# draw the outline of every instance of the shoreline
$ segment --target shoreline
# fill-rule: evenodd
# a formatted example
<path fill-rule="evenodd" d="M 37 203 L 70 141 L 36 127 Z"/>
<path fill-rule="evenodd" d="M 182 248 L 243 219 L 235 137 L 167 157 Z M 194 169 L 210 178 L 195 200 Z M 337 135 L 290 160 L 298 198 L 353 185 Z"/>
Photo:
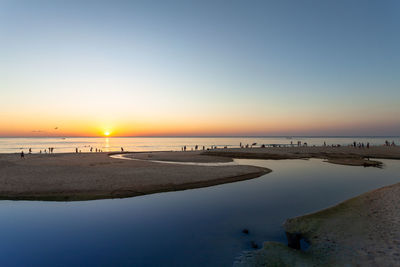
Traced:
<path fill-rule="evenodd" d="M 206 155 L 232 158 L 255 159 L 282 160 L 287 159 L 300 159 L 319 158 L 333 164 L 337 164 L 353 166 L 376 167 L 382 167 L 382 162 L 375 160 L 370 160 L 370 158 L 377 159 L 400 159 L 400 147 L 398 146 L 389 147 L 385 146 L 372 146 L 369 148 L 340 147 L 318 146 L 302 146 L 300 147 L 294 146 L 292 147 L 278 147 L 256 148 L 231 148 L 206 151 L 201 154 Z"/>
<path fill-rule="evenodd" d="M 301 148 L 257 148 L 239 150 L 223 149 L 204 152 L 200 151 L 176 152 L 161 151 L 157 152 L 89 153 L 28 154 L 25 159 L 20 159 L 18 154 L 0 154 L 0 200 L 76 201 L 131 197 L 149 194 L 199 188 L 252 179 L 271 172 L 270 169 L 246 165 L 200 166 L 178 164 L 183 163 L 198 162 L 223 163 L 232 162 L 232 153 L 245 155 L 245 158 L 272 159 L 291 159 L 322 158 L 331 163 L 358 166 L 365 166 L 364 158 L 371 155 L 396 159 L 400 158 L 400 148 L 360 150 L 356 153 L 346 154 L 349 148 L 337 149 L 320 147 Z M 400 222 L 400 209 L 395 205 L 399 202 L 400 182 L 393 185 L 374 190 L 317 212 L 286 220 L 284 225 L 289 245 L 273 242 L 265 242 L 262 249 L 246 253 L 234 263 L 238 266 L 254 266 L 263 265 L 267 262 L 272 264 L 332 265 L 341 265 L 349 263 L 378 264 L 388 265 L 400 261 L 400 230 L 395 227 L 395 222 Z M 304 240 L 312 245 L 305 251 L 301 250 L 300 240 Z M 109 156 L 121 154 L 136 160 L 117 159 Z"/>
<path fill-rule="evenodd" d="M 272 266 L 282 265 L 287 266 L 342 266 L 346 265 L 377 266 L 396 266 L 400 260 L 400 228 L 396 227 L 400 219 L 400 209 L 398 205 L 400 192 L 400 182 L 367 192 L 342 202 L 334 206 L 312 213 L 286 220 L 283 226 L 288 239 L 288 244 L 273 242 L 264 242 L 262 249 L 251 252 L 246 252 L 235 262 L 234 266 L 263 266 L 267 263 Z M 310 244 L 306 250 L 301 250 L 300 239 Z"/>
<path fill-rule="evenodd" d="M 162 185 L 141 191 L 125 190 L 118 190 L 110 192 L 91 192 L 93 191 L 84 192 L 80 191 L 75 194 L 71 192 L 66 195 L 56 192 L 49 194 L 36 194 L 31 196 L 27 195 L 0 195 L 0 200 L 29 201 L 56 201 L 60 202 L 79 201 L 84 201 L 106 199 L 111 199 L 126 198 L 147 195 L 159 193 L 179 191 L 202 188 L 225 184 L 257 178 L 270 172 L 266 170 L 267 171 L 263 171 L 234 176 L 200 182 L 196 182 L 173 185 Z"/>
<path fill-rule="evenodd" d="M 272 171 L 270 169 L 253 166 L 242 165 L 210 166 L 200 166 L 153 162 L 149 160 L 131 160 L 110 158 L 111 154 L 122 154 L 120 153 L 60 153 L 56 154 L 27 154 L 25 159 L 21 159 L 15 154 L 0 154 L 0 200 L 34 200 L 57 201 L 73 201 L 131 197 L 141 195 L 205 187 L 256 178 Z M 225 158 L 203 156 L 198 153 L 186 152 L 148 152 L 147 155 L 155 156 L 159 155 L 163 158 L 171 159 L 184 157 L 187 161 L 204 162 L 206 158 L 210 162 L 228 162 L 232 161 Z M 147 152 L 142 152 L 139 156 L 144 157 Z"/>
<path fill-rule="evenodd" d="M 375 158 L 400 159 L 400 147 L 372 147 L 368 149 L 362 149 L 347 147 L 281 147 L 269 148 L 216 149 L 207 151 L 189 151 L 185 152 L 175 151 L 124 152 L 31 154 L 25 154 L 25 159 L 20 159 L 18 154 L 0 154 L 0 199 L 17 200 L 43 200 L 66 201 L 103 199 L 108 198 L 123 198 L 155 193 L 198 188 L 255 178 L 271 172 L 271 170 L 254 166 L 231 164 L 234 158 L 273 159 L 297 159 L 320 158 L 330 163 L 355 166 L 367 166 L 381 167 L 381 162 L 368 159 Z M 121 154 L 134 160 L 120 159 L 109 157 L 117 154 Z"/>

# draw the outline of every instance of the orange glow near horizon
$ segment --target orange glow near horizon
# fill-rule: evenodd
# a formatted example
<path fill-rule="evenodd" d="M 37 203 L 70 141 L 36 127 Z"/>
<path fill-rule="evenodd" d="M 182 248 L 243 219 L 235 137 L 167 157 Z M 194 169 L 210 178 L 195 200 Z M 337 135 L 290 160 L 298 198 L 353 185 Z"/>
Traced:
<path fill-rule="evenodd" d="M 323 116 L 303 114 L 290 115 L 286 114 L 276 114 L 272 117 L 259 116 L 228 116 L 223 114 L 211 116 L 207 114 L 194 116 L 186 115 L 168 116 L 164 115 L 129 118 L 125 116 L 113 116 L 105 114 L 101 116 L 66 116 L 62 114 L 45 114 L 37 112 L 28 114 L 6 114 L 0 117 L 0 136 L 7 137 L 17 136 L 26 137 L 106 137 L 151 136 L 208 136 L 279 135 L 308 135 L 312 133 L 316 135 L 333 135 L 342 133 L 350 134 L 354 132 L 346 132 L 346 128 L 361 132 L 369 132 L 372 128 L 374 134 L 384 134 L 373 129 L 388 128 L 391 124 L 391 118 L 389 117 L 374 123 L 368 121 L 372 116 L 360 119 L 348 115 L 345 120 L 339 121 L 333 116 Z"/>

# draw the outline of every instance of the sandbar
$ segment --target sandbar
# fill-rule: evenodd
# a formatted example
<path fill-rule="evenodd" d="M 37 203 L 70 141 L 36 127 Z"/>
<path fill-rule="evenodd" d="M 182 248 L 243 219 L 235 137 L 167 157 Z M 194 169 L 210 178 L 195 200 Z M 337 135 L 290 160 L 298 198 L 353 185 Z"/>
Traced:
<path fill-rule="evenodd" d="M 233 158 L 258 159 L 272 159 L 276 160 L 287 159 L 298 159 L 319 158 L 331 163 L 336 164 L 370 167 L 368 166 L 380 167 L 382 163 L 379 161 L 369 159 L 400 159 L 400 146 L 372 146 L 369 148 L 362 148 L 346 146 L 337 147 L 325 146 L 294 146 L 292 147 L 240 148 L 215 149 L 203 152 L 204 155 Z"/>
<path fill-rule="evenodd" d="M 110 158 L 109 153 L 62 153 L 58 154 L 27 154 L 23 160 L 16 154 L 0 154 L 0 199 L 19 200 L 47 200 L 64 201 L 130 197 L 135 196 L 160 192 L 172 191 L 203 187 L 249 179 L 261 176 L 272 170 L 253 166 L 238 165 L 222 166 L 201 166 L 158 163 L 147 160 L 129 160 Z M 195 161 L 205 162 L 205 157 L 210 162 L 226 162 L 231 160 L 214 156 L 202 156 L 198 153 L 182 152 L 160 152 L 159 156 L 155 153 L 136 153 L 145 159 L 149 155 L 154 158 L 181 161 L 187 154 L 187 161 Z"/>

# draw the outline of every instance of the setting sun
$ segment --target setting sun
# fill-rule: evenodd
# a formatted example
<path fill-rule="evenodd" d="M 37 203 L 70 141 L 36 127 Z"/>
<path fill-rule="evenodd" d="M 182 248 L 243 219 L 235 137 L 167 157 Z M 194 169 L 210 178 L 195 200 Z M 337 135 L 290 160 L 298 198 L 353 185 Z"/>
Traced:
<path fill-rule="evenodd" d="M 105 137 L 106 136 L 109 136 L 111 134 L 109 133 L 111 132 L 108 131 L 104 132 Z"/>

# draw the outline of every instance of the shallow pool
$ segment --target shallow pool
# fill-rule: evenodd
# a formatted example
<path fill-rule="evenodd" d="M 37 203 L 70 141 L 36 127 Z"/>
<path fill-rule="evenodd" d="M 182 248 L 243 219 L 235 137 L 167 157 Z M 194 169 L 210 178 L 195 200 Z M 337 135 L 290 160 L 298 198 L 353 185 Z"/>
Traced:
<path fill-rule="evenodd" d="M 235 160 L 240 164 L 250 164 L 271 168 L 273 172 L 255 179 L 193 190 L 162 193 L 131 198 L 77 202 L 9 201 L 0 201 L 0 211 L 1 217 L 0 262 L 2 266 L 68 266 L 75 265 L 184 266 L 230 266 L 242 250 L 251 250 L 251 240 L 260 246 L 264 240 L 286 241 L 281 225 L 286 218 L 300 215 L 322 209 L 341 201 L 378 187 L 400 182 L 400 161 L 383 160 L 385 165 L 383 169 L 335 165 L 316 159 L 310 160 Z M 249 230 L 248 236 L 241 231 L 245 228 Z"/>

